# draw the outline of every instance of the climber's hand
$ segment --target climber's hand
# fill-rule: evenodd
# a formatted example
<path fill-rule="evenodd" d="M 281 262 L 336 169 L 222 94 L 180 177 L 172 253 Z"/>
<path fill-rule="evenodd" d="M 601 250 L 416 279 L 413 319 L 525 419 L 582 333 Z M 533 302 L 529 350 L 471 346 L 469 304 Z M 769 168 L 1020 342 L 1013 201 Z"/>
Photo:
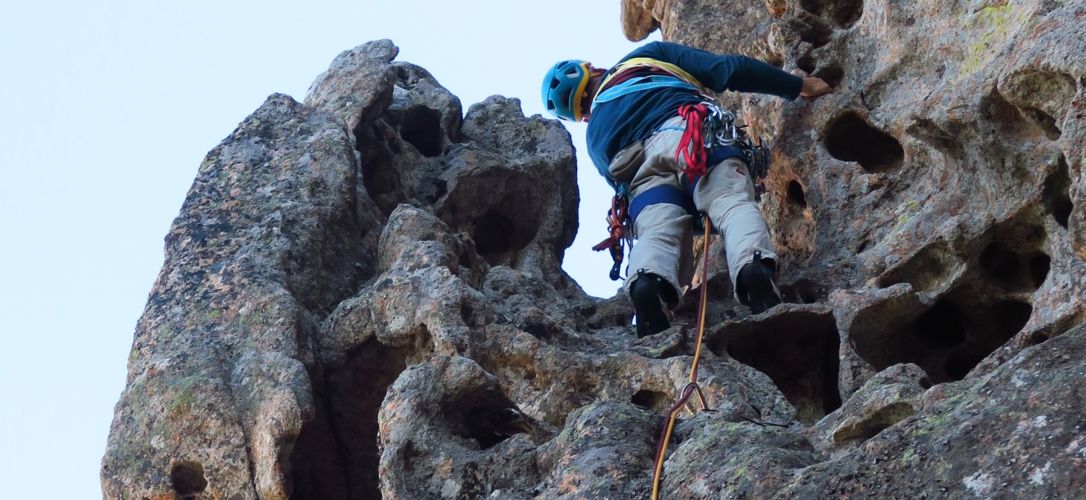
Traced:
<path fill-rule="evenodd" d="M 823 79 L 816 77 L 805 77 L 803 80 L 802 87 L 800 95 L 804 97 L 813 98 L 831 92 L 832 88 Z"/>

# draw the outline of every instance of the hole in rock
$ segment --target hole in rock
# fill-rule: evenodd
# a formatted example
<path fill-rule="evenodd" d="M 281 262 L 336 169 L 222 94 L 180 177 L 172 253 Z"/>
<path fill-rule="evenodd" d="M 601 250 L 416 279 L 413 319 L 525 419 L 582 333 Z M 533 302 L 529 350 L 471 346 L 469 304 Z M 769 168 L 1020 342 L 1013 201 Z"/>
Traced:
<path fill-rule="evenodd" d="M 1031 333 L 1027 340 L 1028 346 L 1033 346 L 1041 344 L 1070 330 L 1078 324 L 1077 316 L 1072 314 L 1043 327 L 1038 330 Z"/>
<path fill-rule="evenodd" d="M 474 265 L 471 254 L 468 252 L 462 252 L 458 257 L 458 264 L 461 268 L 468 269 L 473 269 Z"/>
<path fill-rule="evenodd" d="M 799 3 L 801 8 L 806 11 L 812 14 L 817 15 L 821 15 L 823 11 L 824 4 L 824 0 L 801 0 Z"/>
<path fill-rule="evenodd" d="M 841 402 L 838 390 L 838 356 L 839 336 L 833 314 L 826 312 L 798 310 L 775 315 L 756 321 L 748 321 L 728 324 L 710 340 L 709 347 L 719 356 L 727 355 L 768 375 L 797 411 L 797 418 L 805 422 L 812 422 L 840 407 Z"/>
<path fill-rule="evenodd" d="M 872 310 L 869 314 L 873 317 L 855 320 L 849 336 L 857 353 L 878 371 L 899 363 L 914 363 L 923 368 L 933 384 L 961 379 L 986 356 L 1012 338 L 1027 322 L 1032 312 L 1031 304 L 1015 300 L 997 300 L 977 292 L 976 287 L 964 284 L 940 298 L 936 303 L 910 320 L 907 313 L 893 310 Z"/>
<path fill-rule="evenodd" d="M 844 73 L 843 69 L 837 65 L 828 65 L 815 71 L 812 76 L 813 76 L 823 79 L 831 88 L 837 88 L 843 79 Z"/>
<path fill-rule="evenodd" d="M 835 23 L 842 27 L 849 27 L 855 23 L 862 15 L 863 11 L 863 0 L 837 0 L 830 2 L 830 13 Z"/>
<path fill-rule="evenodd" d="M 980 108 L 983 115 L 1001 134 L 1013 137 L 1016 140 L 1031 139 L 1035 137 L 1039 137 L 1038 128 L 1030 124 L 1023 116 L 1019 109 L 1006 100 L 997 90 L 993 90 L 983 97 L 980 102 Z"/>
<path fill-rule="evenodd" d="M 879 278 L 879 285 L 884 288 L 897 283 L 910 283 L 916 291 L 929 292 L 942 292 L 964 267 L 964 261 L 949 249 L 944 241 L 937 241 L 923 248 L 907 261 L 899 266 L 890 270 Z"/>
<path fill-rule="evenodd" d="M 996 239 L 981 252 L 979 261 L 982 272 L 989 281 L 1007 291 L 1014 292 L 1024 292 L 1033 291 L 1039 288 L 1046 278 L 1050 268 L 1051 258 L 1042 252 L 1036 250 L 1025 253 L 1016 252 L 1007 248 L 1003 241 Z"/>
<path fill-rule="evenodd" d="M 173 465 L 170 473 L 171 485 L 174 491 L 178 496 L 183 497 L 199 494 L 205 490 L 208 484 L 204 474 L 204 469 L 201 463 L 185 461 Z"/>
<path fill-rule="evenodd" d="M 407 349 L 386 347 L 372 338 L 349 353 L 342 367 L 329 368 L 323 373 L 310 371 L 310 376 L 314 383 L 316 414 L 314 419 L 303 426 L 290 457 L 291 499 L 364 498 L 380 498 L 378 471 L 379 460 L 377 415 L 388 388 L 405 368 Z"/>
<path fill-rule="evenodd" d="M 797 67 L 810 74 L 814 72 L 816 68 L 816 59 L 811 55 L 809 54 L 802 57 L 797 60 Z"/>
<path fill-rule="evenodd" d="M 362 182 L 367 192 L 384 215 L 388 216 L 397 205 L 406 199 L 401 189 L 402 183 L 399 171 L 396 167 L 394 158 L 400 154 L 399 141 L 395 135 L 395 131 L 387 124 L 379 120 L 370 128 L 360 126 L 355 130 L 356 146 L 363 158 L 361 166 Z"/>
<path fill-rule="evenodd" d="M 511 236 L 514 226 L 512 221 L 500 213 L 490 210 L 481 218 L 477 221 L 472 236 L 475 242 L 478 253 L 485 257 L 490 254 L 503 253 L 510 250 L 511 242 Z"/>
<path fill-rule="evenodd" d="M 863 12 L 863 0 L 800 0 L 800 7 L 804 10 L 810 13 L 818 16 L 829 17 L 840 27 L 848 27 L 855 23 L 861 16 Z"/>
<path fill-rule="evenodd" d="M 553 320 L 545 317 L 534 317 L 527 318 L 524 324 L 520 325 L 520 328 L 532 336 L 542 340 L 552 340 L 561 338 L 564 333 L 560 325 L 556 324 Z"/>
<path fill-rule="evenodd" d="M 1036 290 L 1043 284 L 1050 270 L 1051 262 L 1051 258 L 1047 255 L 1043 253 L 1037 253 L 1031 258 L 1029 266 L 1032 284 L 1032 289 Z"/>
<path fill-rule="evenodd" d="M 813 281 L 806 279 L 801 279 L 791 284 L 780 286 L 783 301 L 788 302 L 806 304 L 815 303 L 826 298 L 827 296 L 825 288 Z"/>
<path fill-rule="evenodd" d="M 403 112 L 400 124 L 400 134 L 403 139 L 414 146 L 419 152 L 428 157 L 435 157 L 441 155 L 443 148 L 442 133 L 440 124 L 441 116 L 438 111 L 424 106 L 414 106 Z"/>
<path fill-rule="evenodd" d="M 791 203 L 802 209 L 807 207 L 806 197 L 803 188 L 798 181 L 793 180 L 788 183 L 787 187 L 788 201 Z"/>
<path fill-rule="evenodd" d="M 599 308 L 597 304 L 582 304 L 576 307 L 577 312 L 582 318 L 588 319 L 595 315 Z"/>
<path fill-rule="evenodd" d="M 491 208 L 474 221 L 474 226 L 471 234 L 476 246 L 477 253 L 492 265 L 508 264 L 514 253 L 524 248 L 533 238 L 536 227 L 531 215 L 524 215 L 515 225 L 510 217 L 506 216 L 507 211 Z M 499 208 L 511 210 L 507 205 L 503 204 Z"/>
<path fill-rule="evenodd" d="M 471 304 L 465 303 L 461 303 L 460 310 L 461 318 L 466 326 L 474 328 L 480 325 L 476 319 L 475 311 Z"/>
<path fill-rule="evenodd" d="M 956 351 L 951 354 L 947 360 L 944 368 L 947 375 L 953 380 L 960 380 L 964 378 L 972 368 L 976 366 L 984 357 L 978 357 L 978 353 L 966 351 Z"/>
<path fill-rule="evenodd" d="M 800 12 L 789 22 L 792 27 L 800 36 L 801 41 L 810 43 L 814 49 L 826 45 L 831 40 L 833 32 L 833 28 L 822 19 L 807 12 Z"/>
<path fill-rule="evenodd" d="M 966 340 L 966 334 L 962 314 L 954 304 L 947 300 L 941 300 L 916 319 L 913 324 L 913 331 L 920 344 L 937 348 L 958 346 Z"/>
<path fill-rule="evenodd" d="M 1013 283 L 1015 277 L 1020 274 L 1018 254 L 1012 252 L 1005 248 L 997 242 L 994 242 L 985 247 L 980 256 L 980 264 L 982 269 L 987 273 L 989 277 L 1002 284 L 1009 285 Z"/>
<path fill-rule="evenodd" d="M 903 161 L 904 153 L 902 146 L 895 138 L 870 125 L 856 113 L 850 111 L 839 117 L 830 124 L 825 135 L 824 144 L 829 154 L 840 161 L 857 161 L 864 170 L 870 173 L 886 172 L 900 167 Z"/>
<path fill-rule="evenodd" d="M 1009 339 L 1017 333 L 1025 326 L 1032 314 L 1033 308 L 1031 304 L 1015 300 L 1004 300 L 998 302 L 994 305 L 990 321 L 993 335 L 998 338 Z M 1004 342 L 1000 342 L 991 347 L 993 350 Z"/>
<path fill-rule="evenodd" d="M 1061 137 L 1062 133 L 1056 123 L 1056 119 L 1044 111 L 1033 107 L 1021 108 L 1021 112 L 1041 129 L 1050 140 L 1057 140 Z"/>
<path fill-rule="evenodd" d="M 420 183 L 418 191 L 422 198 L 431 204 L 435 203 L 448 192 L 447 181 L 440 179 L 434 178 L 424 183 Z"/>
<path fill-rule="evenodd" d="M 907 133 L 936 148 L 959 157 L 961 153 L 961 145 L 959 141 L 956 137 L 941 126 L 930 119 L 917 118 L 906 129 Z"/>
<path fill-rule="evenodd" d="M 1035 332 L 1031 334 L 1027 342 L 1027 346 L 1035 346 L 1045 342 L 1050 339 L 1045 333 L 1041 332 Z"/>
<path fill-rule="evenodd" d="M 1015 105 L 1026 119 L 1042 131 L 1049 140 L 1057 140 L 1061 137 L 1060 122 L 1069 110 L 1077 88 L 1075 80 L 1072 76 L 1066 73 L 1032 69 L 1026 69 L 1008 76 L 999 87 L 1009 101 Z"/>
<path fill-rule="evenodd" d="M 780 179 L 780 181 L 769 184 L 767 188 L 771 189 L 773 203 L 780 205 L 773 237 L 778 253 L 782 254 L 788 254 L 798 261 L 802 261 L 809 257 L 814 250 L 816 233 L 814 218 L 807 213 L 808 201 L 803 185 L 796 179 Z"/>
<path fill-rule="evenodd" d="M 631 402 L 636 405 L 656 413 L 662 412 L 671 406 L 671 402 L 669 396 L 661 392 L 643 389 L 632 395 Z"/>
<path fill-rule="evenodd" d="M 855 252 L 856 254 L 860 254 L 864 252 L 871 247 L 871 240 L 865 238 L 857 248 Z"/>
<path fill-rule="evenodd" d="M 1058 167 L 1056 171 L 1046 179 L 1044 187 L 1044 196 L 1050 212 L 1058 224 L 1064 228 L 1068 227 L 1070 215 L 1073 209 L 1073 204 L 1069 195 L 1070 185 L 1070 181 L 1068 173 L 1068 165 L 1065 158 L 1061 155 L 1058 162 Z"/>
<path fill-rule="evenodd" d="M 838 442 L 849 441 L 866 441 L 891 426 L 913 415 L 915 411 L 911 404 L 904 402 L 896 402 L 881 408 L 865 418 L 856 425 L 844 427 L 834 433 L 834 440 Z"/>
<path fill-rule="evenodd" d="M 506 396 L 494 388 L 482 388 L 477 391 L 461 395 L 455 399 L 443 402 L 443 413 L 454 433 L 458 436 L 476 441 L 481 449 L 489 449 L 516 434 L 528 432 L 526 418 Z"/>

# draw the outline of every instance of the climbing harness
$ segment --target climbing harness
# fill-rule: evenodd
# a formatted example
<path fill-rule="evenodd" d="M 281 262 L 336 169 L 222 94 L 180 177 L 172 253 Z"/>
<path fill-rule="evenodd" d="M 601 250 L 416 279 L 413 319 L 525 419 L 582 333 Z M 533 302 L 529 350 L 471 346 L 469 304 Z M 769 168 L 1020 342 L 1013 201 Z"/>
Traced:
<path fill-rule="evenodd" d="M 698 330 L 694 354 L 687 384 L 683 388 L 676 403 L 669 408 L 667 424 L 660 437 L 656 450 L 653 473 L 652 500 L 659 500 L 659 489 L 665 456 L 678 414 L 686 406 L 692 394 L 697 394 L 703 410 L 710 411 L 704 394 L 697 381 L 701 350 L 704 336 L 708 291 L 707 275 L 708 263 L 708 243 L 712 221 L 707 213 L 702 213 L 705 228 L 704 235 L 704 244 L 698 315 Z"/>
<path fill-rule="evenodd" d="M 686 189 L 667 184 L 654 187 L 640 193 L 631 200 L 626 196 L 626 186 L 620 186 L 619 191 L 612 199 L 612 206 L 606 217 L 610 236 L 593 247 L 594 251 L 610 250 L 614 264 L 608 276 L 613 280 L 619 280 L 624 248 L 623 241 L 632 244 L 630 227 L 642 210 L 653 204 L 664 203 L 680 206 L 689 214 L 697 215 L 692 195 L 694 187 L 700 178 L 707 174 L 709 167 L 730 158 L 740 158 L 745 162 L 755 185 L 755 199 L 759 200 L 764 190 L 764 180 L 769 168 L 769 149 L 761 143 L 754 144 L 744 131 L 744 126 L 738 126 L 733 114 L 710 103 L 684 104 L 677 111 L 686 123 L 674 156 L 686 178 Z"/>
<path fill-rule="evenodd" d="M 696 183 L 696 179 L 706 174 L 709 166 L 715 165 L 729 158 L 736 157 L 741 158 L 747 165 L 749 174 L 755 187 L 755 200 L 760 201 L 761 196 L 765 191 L 764 180 L 768 173 L 770 165 L 770 149 L 759 139 L 756 144 L 745 131 L 746 125 L 738 125 L 734 114 L 710 102 L 682 105 L 677 113 L 687 122 L 675 156 L 676 160 L 680 162 L 682 172 L 693 179 L 692 185 Z"/>

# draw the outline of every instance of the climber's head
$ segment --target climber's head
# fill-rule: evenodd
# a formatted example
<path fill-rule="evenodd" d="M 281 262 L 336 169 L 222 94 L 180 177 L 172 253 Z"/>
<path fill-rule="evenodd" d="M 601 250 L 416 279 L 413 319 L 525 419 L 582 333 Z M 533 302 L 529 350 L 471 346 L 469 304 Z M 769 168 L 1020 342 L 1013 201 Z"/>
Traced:
<path fill-rule="evenodd" d="M 557 117 L 565 120 L 580 121 L 587 119 L 591 101 L 586 95 L 593 85 L 589 83 L 604 72 L 587 62 L 579 60 L 566 60 L 555 64 L 545 75 L 542 85 L 542 97 L 545 108 Z"/>

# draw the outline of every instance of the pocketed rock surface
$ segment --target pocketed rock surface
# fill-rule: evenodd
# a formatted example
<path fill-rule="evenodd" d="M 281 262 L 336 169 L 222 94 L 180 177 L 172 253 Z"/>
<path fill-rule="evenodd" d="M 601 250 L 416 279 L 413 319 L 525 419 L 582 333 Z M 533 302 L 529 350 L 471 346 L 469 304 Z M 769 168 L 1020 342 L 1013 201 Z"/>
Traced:
<path fill-rule="evenodd" d="M 274 94 L 209 153 L 166 240 L 165 262 L 135 332 L 126 388 L 118 402 L 100 474 L 106 498 L 645 498 L 651 490 L 653 459 L 665 412 L 685 384 L 693 354 L 698 287 L 687 291 L 670 330 L 636 340 L 626 297 L 590 298 L 560 268 L 577 229 L 576 163 L 570 137 L 557 121 L 523 115 L 518 100 L 494 96 L 467 109 L 425 69 L 397 60 L 394 43 L 383 39 L 343 52 L 314 83 L 304 101 Z M 623 0 L 623 31 L 634 40 L 660 28 L 667 39 L 713 51 L 745 54 L 829 79 L 836 91 L 813 101 L 725 93 L 718 97 L 775 148 L 763 206 L 782 257 L 781 282 L 787 303 L 755 317 L 733 301 L 719 242 L 709 242 L 708 321 L 699 377 L 710 411 L 682 414 L 669 447 L 661 488 L 665 498 L 981 497 L 1072 498 L 1086 496 L 1086 407 L 1081 388 L 1086 376 L 1086 173 L 1086 61 L 1086 1 L 686 1 Z"/>

